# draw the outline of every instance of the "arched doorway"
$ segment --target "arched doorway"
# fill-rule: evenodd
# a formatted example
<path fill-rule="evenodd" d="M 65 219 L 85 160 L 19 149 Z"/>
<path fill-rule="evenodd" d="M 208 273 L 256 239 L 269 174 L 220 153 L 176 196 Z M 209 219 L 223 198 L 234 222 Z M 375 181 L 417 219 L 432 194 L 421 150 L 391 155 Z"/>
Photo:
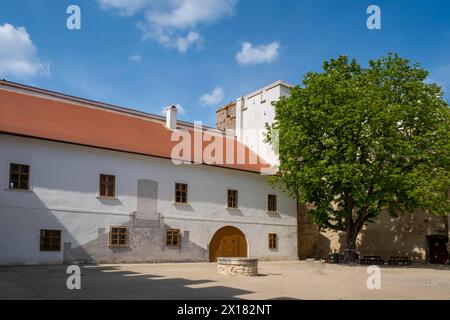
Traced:
<path fill-rule="evenodd" d="M 216 262 L 218 257 L 247 257 L 247 242 L 245 236 L 242 231 L 234 227 L 228 226 L 218 230 L 213 237 L 210 243 L 209 250 L 210 262 Z"/>

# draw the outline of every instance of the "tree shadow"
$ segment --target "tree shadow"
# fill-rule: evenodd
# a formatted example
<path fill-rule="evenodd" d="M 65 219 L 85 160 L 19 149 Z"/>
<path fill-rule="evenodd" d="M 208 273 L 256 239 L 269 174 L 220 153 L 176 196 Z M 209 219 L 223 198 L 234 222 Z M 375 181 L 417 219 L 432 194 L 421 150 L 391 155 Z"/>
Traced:
<path fill-rule="evenodd" d="M 447 237 L 448 233 L 448 217 L 435 217 L 417 210 L 413 213 L 409 213 L 399 214 L 398 217 L 392 217 L 387 212 L 383 212 L 374 223 L 370 223 L 364 227 L 359 236 L 357 242 L 357 250 L 361 257 L 374 255 L 380 256 L 386 261 L 392 256 L 402 256 L 409 257 L 414 263 L 428 263 L 430 258 L 430 247 L 428 237 L 432 235 Z M 299 250 L 304 247 L 303 258 L 314 258 L 325 259 L 332 253 L 336 253 L 343 254 L 345 239 L 345 232 L 321 232 L 311 223 L 306 215 L 308 208 L 303 206 L 299 215 Z"/>
<path fill-rule="evenodd" d="M 381 214 L 376 222 L 365 227 L 362 231 L 358 241 L 358 249 L 362 255 L 377 255 L 382 256 L 386 261 L 391 256 L 407 256 L 414 262 L 430 262 L 430 253 L 429 242 L 427 237 L 431 235 L 440 235 L 447 236 L 448 224 L 448 217 L 433 217 L 418 210 L 412 213 L 403 213 L 394 218 L 385 212 Z"/>
<path fill-rule="evenodd" d="M 15 273 L 14 280 L 16 285 L 21 287 L 22 291 L 27 293 L 24 299 L 47 299 L 64 300 L 68 299 L 83 300 L 204 300 L 240 300 L 239 296 L 254 293 L 251 291 L 224 286 L 212 280 L 194 280 L 182 278 L 169 278 L 153 274 L 143 274 L 122 270 L 118 267 L 110 266 L 81 266 L 81 290 L 70 290 L 65 286 L 69 276 L 63 266 L 52 266 L 48 267 L 40 266 L 15 266 L 13 267 L 0 267 L 2 271 L 1 279 L 5 278 L 5 273 Z M 10 298 L 15 299 L 13 291 Z M 1 293 L 0 295 L 1 300 L 5 298 Z"/>

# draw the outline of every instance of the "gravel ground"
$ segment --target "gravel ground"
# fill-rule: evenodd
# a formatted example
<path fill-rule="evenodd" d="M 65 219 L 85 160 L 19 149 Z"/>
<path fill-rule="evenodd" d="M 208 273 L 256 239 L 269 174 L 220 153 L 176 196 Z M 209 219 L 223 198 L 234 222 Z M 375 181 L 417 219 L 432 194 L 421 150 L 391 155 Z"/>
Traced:
<path fill-rule="evenodd" d="M 260 262 L 259 270 L 260 276 L 251 278 L 235 277 L 221 277 L 216 274 L 216 264 L 208 263 L 166 264 L 116 265 L 82 266 L 81 290 L 68 290 L 66 284 L 67 279 L 70 275 L 66 274 L 66 266 L 10 266 L 0 267 L 0 299 L 159 299 L 185 299 L 189 300 L 216 299 L 308 299 L 443 299 L 450 300 L 450 267 L 443 266 L 381 267 L 381 290 L 371 290 L 367 289 L 367 268 L 363 266 L 348 266 L 324 264 L 320 262 L 283 261 L 281 262 Z"/>

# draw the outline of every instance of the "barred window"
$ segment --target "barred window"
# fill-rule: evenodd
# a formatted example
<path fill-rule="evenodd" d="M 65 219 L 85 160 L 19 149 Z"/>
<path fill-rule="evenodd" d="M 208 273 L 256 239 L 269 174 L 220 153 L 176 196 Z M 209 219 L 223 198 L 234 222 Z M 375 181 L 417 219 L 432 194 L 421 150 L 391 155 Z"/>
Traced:
<path fill-rule="evenodd" d="M 180 230 L 178 229 L 168 229 L 166 232 L 166 245 L 170 247 L 176 247 L 180 245 Z"/>
<path fill-rule="evenodd" d="M 126 227 L 111 227 L 110 230 L 110 246 L 127 246 L 128 244 L 128 228 Z"/>
<path fill-rule="evenodd" d="M 29 190 L 30 165 L 27 165 L 11 163 L 10 166 L 10 171 L 9 188 L 15 190 Z"/>
<path fill-rule="evenodd" d="M 175 202 L 181 204 L 187 204 L 188 202 L 188 193 L 187 195 L 188 189 L 188 184 L 176 183 L 175 188 Z"/>
<path fill-rule="evenodd" d="M 61 231 L 59 230 L 41 230 L 40 233 L 40 251 L 61 251 Z"/>
<path fill-rule="evenodd" d="M 228 190 L 228 208 L 238 208 L 238 191 L 236 190 Z"/>
<path fill-rule="evenodd" d="M 276 212 L 277 210 L 277 196 L 275 195 L 268 195 L 268 211 L 271 212 Z"/>
<path fill-rule="evenodd" d="M 111 175 L 107 175 L 101 174 L 100 177 L 100 188 L 99 193 L 100 197 L 114 198 L 116 194 L 115 193 L 115 176 Z"/>

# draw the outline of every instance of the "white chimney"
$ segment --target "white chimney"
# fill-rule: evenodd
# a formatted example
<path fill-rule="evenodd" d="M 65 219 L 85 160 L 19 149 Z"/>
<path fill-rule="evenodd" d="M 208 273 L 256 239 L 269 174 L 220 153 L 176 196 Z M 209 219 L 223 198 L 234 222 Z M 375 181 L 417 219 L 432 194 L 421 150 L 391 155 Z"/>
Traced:
<path fill-rule="evenodd" d="M 242 142 L 243 140 L 242 134 L 243 132 L 243 110 L 245 107 L 245 98 L 240 98 L 236 100 L 236 110 L 235 131 L 238 141 Z"/>
<path fill-rule="evenodd" d="M 172 130 L 176 130 L 177 128 L 177 107 L 174 105 L 167 107 L 166 110 L 166 125 L 168 129 Z"/>

